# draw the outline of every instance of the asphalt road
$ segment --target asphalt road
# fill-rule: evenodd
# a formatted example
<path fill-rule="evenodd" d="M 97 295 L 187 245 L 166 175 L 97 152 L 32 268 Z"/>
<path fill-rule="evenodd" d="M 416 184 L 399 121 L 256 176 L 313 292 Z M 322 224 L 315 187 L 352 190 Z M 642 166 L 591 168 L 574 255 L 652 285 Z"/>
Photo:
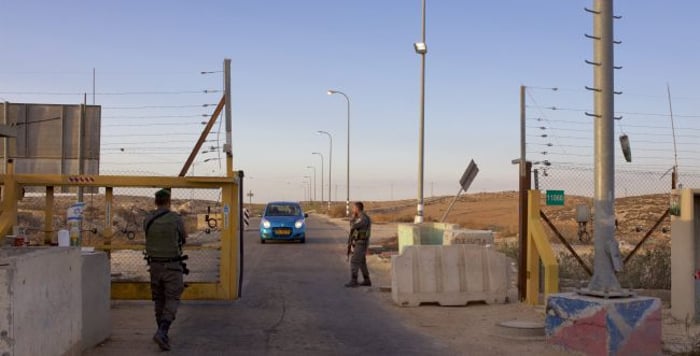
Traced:
<path fill-rule="evenodd" d="M 349 279 L 349 268 L 344 255 L 345 231 L 319 218 L 311 216 L 308 220 L 307 243 L 272 243 L 260 244 L 256 230 L 248 230 L 245 235 L 245 262 L 242 298 L 233 302 L 184 302 L 171 330 L 172 355 L 411 355 L 437 355 L 454 354 L 446 345 L 403 326 L 398 315 L 383 305 L 377 287 L 348 289 L 343 286 Z M 155 329 L 150 302 L 117 302 L 113 307 L 113 334 L 108 342 L 86 353 L 88 355 L 160 354 L 158 346 L 150 340 Z M 258 226 L 255 218 L 250 227 Z"/>

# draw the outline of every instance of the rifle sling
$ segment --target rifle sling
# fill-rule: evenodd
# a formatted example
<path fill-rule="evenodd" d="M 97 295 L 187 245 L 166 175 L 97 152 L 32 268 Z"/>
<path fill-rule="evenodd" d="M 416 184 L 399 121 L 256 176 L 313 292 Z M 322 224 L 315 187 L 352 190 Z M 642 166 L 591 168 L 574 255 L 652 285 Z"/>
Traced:
<path fill-rule="evenodd" d="M 161 212 L 152 217 L 146 224 L 145 230 L 145 234 L 148 234 L 148 231 L 150 227 L 154 221 L 170 212 L 170 210 L 165 210 Z"/>

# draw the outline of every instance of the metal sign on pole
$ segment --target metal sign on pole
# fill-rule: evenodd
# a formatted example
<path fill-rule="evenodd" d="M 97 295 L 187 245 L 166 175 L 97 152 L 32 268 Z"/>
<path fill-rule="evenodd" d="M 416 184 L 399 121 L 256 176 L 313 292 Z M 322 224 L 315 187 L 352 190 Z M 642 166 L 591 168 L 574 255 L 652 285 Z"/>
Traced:
<path fill-rule="evenodd" d="M 441 219 L 441 222 L 444 222 L 456 201 L 463 191 L 466 192 L 475 178 L 479 171 L 478 167 L 472 159 L 468 166 L 460 179 L 460 189 L 451 202 Z"/>

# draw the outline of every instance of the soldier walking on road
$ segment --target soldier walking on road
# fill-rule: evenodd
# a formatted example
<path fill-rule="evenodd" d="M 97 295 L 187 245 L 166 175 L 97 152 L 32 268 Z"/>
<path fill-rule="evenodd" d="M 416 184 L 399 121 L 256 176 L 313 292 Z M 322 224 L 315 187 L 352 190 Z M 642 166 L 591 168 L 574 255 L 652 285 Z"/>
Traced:
<path fill-rule="evenodd" d="M 366 260 L 366 254 L 371 233 L 371 220 L 368 215 L 364 212 L 364 206 L 362 202 L 355 202 L 353 205 L 353 214 L 350 220 L 351 229 L 348 241 L 348 249 L 354 247 L 351 259 L 351 281 L 344 286 L 346 287 L 371 286 L 370 278 Z M 363 277 L 363 281 L 358 284 L 358 270 L 361 270 Z"/>
<path fill-rule="evenodd" d="M 146 257 L 150 270 L 150 279 L 152 296 L 155 306 L 155 316 L 158 327 L 153 339 L 163 351 L 170 350 L 168 331 L 175 318 L 182 294 L 184 290 L 183 273 L 187 270 L 183 262 L 182 246 L 186 241 L 186 234 L 183 220 L 180 215 L 170 210 L 171 200 L 169 189 L 162 189 L 155 193 L 155 202 L 157 209 L 144 220 L 144 229 L 146 237 Z"/>

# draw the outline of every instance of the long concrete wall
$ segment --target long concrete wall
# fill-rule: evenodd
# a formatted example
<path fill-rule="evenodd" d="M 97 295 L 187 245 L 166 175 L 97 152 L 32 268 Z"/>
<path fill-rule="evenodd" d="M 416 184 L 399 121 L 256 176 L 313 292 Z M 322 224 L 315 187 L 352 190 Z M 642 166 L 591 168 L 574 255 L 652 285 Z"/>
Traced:
<path fill-rule="evenodd" d="M 396 304 L 403 306 L 417 306 L 421 304 L 434 302 L 446 306 L 464 305 L 472 301 L 483 301 L 489 303 L 504 303 L 507 299 L 511 278 L 510 261 L 505 255 L 485 246 L 464 244 L 466 245 L 436 246 L 406 246 L 402 254 L 397 256 L 392 256 L 392 298 Z"/>
<path fill-rule="evenodd" d="M 81 261 L 80 250 L 75 248 L 13 248 L 0 250 L 0 355 L 81 355 L 82 312 Z"/>

